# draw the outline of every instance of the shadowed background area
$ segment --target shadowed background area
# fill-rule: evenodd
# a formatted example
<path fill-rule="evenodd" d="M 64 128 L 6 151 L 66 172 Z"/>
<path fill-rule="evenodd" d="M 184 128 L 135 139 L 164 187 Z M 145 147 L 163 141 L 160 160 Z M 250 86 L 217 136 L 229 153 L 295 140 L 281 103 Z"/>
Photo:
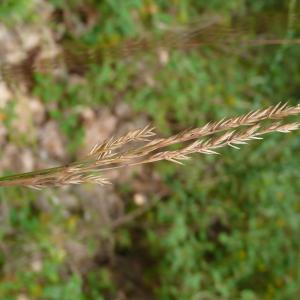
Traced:
<path fill-rule="evenodd" d="M 300 97 L 299 19 L 300 5 L 296 0 L 210 0 L 158 0 L 109 0 L 105 1 L 89 0 L 4 0 L 0 4 L 0 171 L 4 175 L 63 165 L 84 157 L 97 142 L 152 124 L 160 136 L 166 136 L 216 120 L 287 101 L 292 105 L 299 103 Z M 94 300 L 161 299 L 203 300 L 226 299 L 298 299 L 300 282 L 300 245 L 299 238 L 300 218 L 299 131 L 286 135 L 275 134 L 266 136 L 262 142 L 253 142 L 239 149 L 222 149 L 220 156 L 196 155 L 183 166 L 163 162 L 113 171 L 109 175 L 112 186 L 82 185 L 38 190 L 10 187 L 0 189 L 0 299 Z"/>

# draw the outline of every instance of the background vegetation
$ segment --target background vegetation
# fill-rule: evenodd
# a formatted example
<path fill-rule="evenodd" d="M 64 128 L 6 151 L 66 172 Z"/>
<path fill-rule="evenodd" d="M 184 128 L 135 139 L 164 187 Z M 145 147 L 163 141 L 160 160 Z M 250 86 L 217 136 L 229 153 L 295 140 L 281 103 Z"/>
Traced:
<path fill-rule="evenodd" d="M 109 188 L 88 186 L 34 191 L 22 188 L 4 188 L 0 190 L 1 203 L 0 216 L 0 299 L 45 299 L 49 300 L 156 299 L 198 300 L 203 299 L 298 299 L 300 292 L 300 243 L 299 239 L 300 209 L 299 136 L 295 133 L 287 135 L 274 135 L 266 137 L 263 143 L 254 143 L 238 151 L 231 149 L 222 151 L 222 156 L 201 156 L 182 167 L 165 162 L 115 176 L 124 178 Z M 99 66 L 92 66 L 85 72 L 59 77 L 36 74 L 32 88 L 25 93 L 27 98 L 38 99 L 44 108 L 47 122 L 54 121 L 65 142 L 65 154 L 54 162 L 65 162 L 74 159 L 83 147 L 90 127 L 84 125 L 90 113 L 104 117 L 91 122 L 106 122 L 113 132 L 151 122 L 160 134 L 170 134 L 189 127 L 271 105 L 283 100 L 296 104 L 300 97 L 300 69 L 299 46 L 282 45 L 246 49 L 241 56 L 232 51 L 218 51 L 208 48 L 185 51 L 173 49 L 163 52 L 145 53 L 126 59 L 108 58 Z M 300 14 L 299 2 L 277 0 L 213 0 L 209 1 L 195 0 L 155 0 L 61 1 L 6 0 L 0 3 L 1 25 L 11 29 L 22 26 L 36 27 L 43 26 L 66 39 L 73 38 L 92 47 L 118 45 L 128 38 L 143 36 L 146 32 L 154 34 L 166 27 L 170 28 L 196 20 L 201 16 L 220 15 L 228 19 L 234 15 L 259 17 L 269 13 Z M 6 132 L 5 144 L 15 144 L 20 149 L 27 148 L 40 159 L 41 146 L 38 138 L 17 130 L 12 125 L 18 115 L 17 107 L 21 97 L 19 93 L 1 107 L 1 116 Z M 39 12 L 42 6 L 50 9 L 53 20 L 45 19 Z M 298 34 L 287 26 L 281 30 L 288 36 Z M 131 215 L 137 209 L 145 212 L 139 216 Z M 5 151 L 0 151 L 1 160 L 6 160 Z M 109 111 L 110 123 L 103 113 Z"/>

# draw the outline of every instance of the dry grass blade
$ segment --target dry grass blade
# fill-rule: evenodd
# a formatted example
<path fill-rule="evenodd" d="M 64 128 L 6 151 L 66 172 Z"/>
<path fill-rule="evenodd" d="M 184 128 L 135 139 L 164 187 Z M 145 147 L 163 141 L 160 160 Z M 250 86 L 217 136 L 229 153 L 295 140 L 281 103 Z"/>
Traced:
<path fill-rule="evenodd" d="M 110 183 L 103 175 L 106 171 L 118 168 L 123 168 L 141 164 L 150 163 L 165 160 L 181 164 L 185 160 L 189 159 L 191 154 L 195 153 L 210 154 L 217 154 L 216 150 L 222 147 L 229 146 L 238 149 L 239 145 L 245 144 L 249 141 L 255 139 L 261 139 L 262 135 L 273 132 L 279 132 L 286 133 L 299 129 L 299 123 L 291 123 L 283 124 L 277 121 L 290 116 L 300 114 L 300 106 L 291 106 L 280 104 L 266 109 L 253 111 L 241 116 L 222 120 L 217 122 L 211 122 L 202 127 L 183 131 L 168 138 L 159 138 L 150 140 L 154 137 L 153 127 L 147 126 L 144 128 L 132 131 L 118 138 L 112 138 L 100 144 L 96 145 L 85 159 L 73 163 L 66 166 L 41 170 L 29 173 L 19 174 L 0 178 L 0 186 L 26 186 L 40 189 L 49 186 L 59 186 L 71 184 L 93 183 L 102 184 Z M 171 151 L 162 149 L 168 146 L 175 144 L 179 144 L 190 141 L 189 144 L 177 150 Z M 219 136 L 203 139 L 206 136 L 213 135 L 222 131 L 226 131 Z M 138 142 L 136 146 L 133 145 L 130 149 L 122 149 L 132 142 Z M 269 120 L 270 125 L 262 125 L 267 120 Z M 250 126 L 245 129 L 244 126 Z"/>
<path fill-rule="evenodd" d="M 283 13 L 277 15 L 267 14 L 258 17 L 246 16 L 233 18 L 231 23 L 218 16 L 211 16 L 207 19 L 203 18 L 199 21 L 175 29 L 161 30 L 160 35 L 149 35 L 135 39 L 125 40 L 121 43 L 117 45 L 98 45 L 94 46 L 83 44 L 77 41 L 64 41 L 60 46 L 60 50 L 56 55 L 46 57 L 42 55 L 41 47 L 37 47 L 31 50 L 25 60 L 17 64 L 9 64 L 0 60 L 0 80 L 13 84 L 17 83 L 20 78 L 29 81 L 34 72 L 51 72 L 56 69 L 64 66 L 71 72 L 81 73 L 87 70 L 90 65 L 100 65 L 108 58 L 122 58 L 150 52 L 154 52 L 159 49 L 167 49 L 165 50 L 179 49 L 186 50 L 192 48 L 197 48 L 205 46 L 210 46 L 214 49 L 224 49 L 229 45 L 243 45 L 247 47 L 251 46 L 276 45 L 289 44 L 300 45 L 300 38 L 294 38 L 290 39 L 286 38 L 286 33 L 288 24 L 287 15 Z M 282 33 L 273 32 L 268 24 L 281 24 Z M 296 31 L 298 26 L 295 21 L 290 27 L 295 27 Z M 253 38 L 255 32 L 258 34 Z"/>

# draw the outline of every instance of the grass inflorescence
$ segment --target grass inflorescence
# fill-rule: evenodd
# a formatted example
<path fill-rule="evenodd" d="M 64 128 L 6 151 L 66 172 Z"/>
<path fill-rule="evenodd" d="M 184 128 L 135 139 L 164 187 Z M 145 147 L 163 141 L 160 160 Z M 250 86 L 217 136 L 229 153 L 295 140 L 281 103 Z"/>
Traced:
<path fill-rule="evenodd" d="M 195 153 L 208 154 L 218 154 L 217 149 L 228 146 L 238 149 L 238 145 L 242 145 L 254 139 L 261 139 L 264 134 L 275 132 L 287 133 L 299 129 L 299 123 L 281 123 L 283 119 L 289 116 L 300 114 L 300 106 L 290 106 L 280 103 L 275 106 L 250 112 L 244 115 L 210 123 L 198 128 L 185 130 L 177 134 L 167 138 L 155 138 L 154 128 L 147 126 L 141 129 L 133 130 L 122 136 L 115 138 L 113 137 L 99 144 L 96 144 L 87 156 L 83 159 L 64 166 L 4 177 L 0 178 L 0 186 L 26 186 L 36 188 L 43 188 L 49 186 L 60 186 L 64 185 L 88 183 L 106 184 L 110 182 L 105 176 L 105 172 L 115 169 L 128 167 L 165 160 L 181 164 L 184 161 L 190 159 L 190 155 Z M 185 143 L 189 143 L 176 150 L 166 150 L 165 148 L 172 145 Z M 220 135 L 205 139 L 206 136 L 215 135 L 220 132 L 224 132 Z M 264 121 L 270 121 L 270 124 L 263 124 Z"/>

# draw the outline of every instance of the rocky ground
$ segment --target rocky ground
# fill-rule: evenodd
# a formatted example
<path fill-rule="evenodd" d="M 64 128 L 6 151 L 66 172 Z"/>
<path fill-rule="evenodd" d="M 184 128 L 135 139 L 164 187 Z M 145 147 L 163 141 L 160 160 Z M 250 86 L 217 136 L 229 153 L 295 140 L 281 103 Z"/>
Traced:
<path fill-rule="evenodd" d="M 35 205 L 40 212 L 46 214 L 53 212 L 52 202 L 59 203 L 63 208 L 66 218 L 75 213 L 80 215 L 80 226 L 75 238 L 66 235 L 59 227 L 55 227 L 55 235 L 68 257 L 66 269 L 80 272 L 83 276 L 97 265 L 109 265 L 112 270 L 116 270 L 116 280 L 122 287 L 118 292 L 118 299 L 149 299 L 142 282 L 141 262 L 149 263 L 142 255 L 128 257 L 116 254 L 114 236 L 105 236 L 100 229 L 107 228 L 114 230 L 129 223 L 152 207 L 149 195 L 165 196 L 168 192 L 157 175 L 150 167 L 138 167 L 114 172 L 110 174 L 113 185 L 104 187 L 93 185 L 71 186 L 49 189 L 37 193 Z M 95 144 L 108 138 L 146 125 L 149 121 L 145 115 L 135 115 L 129 105 L 123 101 L 121 97 L 109 106 L 90 107 L 89 105 L 81 105 L 79 113 L 80 127 L 84 134 L 83 140 L 71 155 L 68 149 L 68 139 L 62 131 L 57 121 L 50 116 L 50 112 L 62 99 L 48 105 L 34 93 L 34 82 L 30 74 L 16 72 L 9 75 L 9 81 L 0 80 L 0 141 L 1 149 L 0 170 L 2 174 L 6 172 L 13 173 L 28 172 L 39 169 L 61 165 L 84 156 Z M 42 16 L 39 26 L 23 23 L 12 28 L 0 24 L 0 46 L 1 62 L 10 65 L 17 65 L 29 59 L 33 49 L 41 49 L 38 55 L 45 56 L 60 50 L 56 41 L 64 28 L 57 27 L 53 31 L 48 25 L 54 13 L 46 2 L 40 2 L 39 12 Z M 32 269 L 38 272 L 42 267 L 42 254 L 34 251 L 31 257 L 7 260 L 6 272 L 10 273 L 21 264 L 30 264 Z M 90 19 L 84 26 L 73 19 L 63 25 L 72 28 L 77 33 L 86 30 L 85 26 L 89 26 L 95 16 L 88 12 Z M 84 75 L 68 74 L 63 67 L 56 70 L 51 76 L 68 76 L 68 82 L 84 81 Z M 91 239 L 95 239 L 97 251 L 91 256 L 85 242 Z M 126 199 L 119 191 L 120 186 L 130 186 L 130 193 Z M 2 219 L 5 220 L 5 212 L 10 209 L 3 204 Z M 20 294 L 17 299 L 22 300 L 28 299 L 25 294 Z M 9 247 L 4 245 L 3 250 L 9 256 Z M 129 212 L 128 207 L 135 208 Z M 30 245 L 26 245 L 30 252 Z M 133 268 L 134 272 L 127 272 Z"/>

